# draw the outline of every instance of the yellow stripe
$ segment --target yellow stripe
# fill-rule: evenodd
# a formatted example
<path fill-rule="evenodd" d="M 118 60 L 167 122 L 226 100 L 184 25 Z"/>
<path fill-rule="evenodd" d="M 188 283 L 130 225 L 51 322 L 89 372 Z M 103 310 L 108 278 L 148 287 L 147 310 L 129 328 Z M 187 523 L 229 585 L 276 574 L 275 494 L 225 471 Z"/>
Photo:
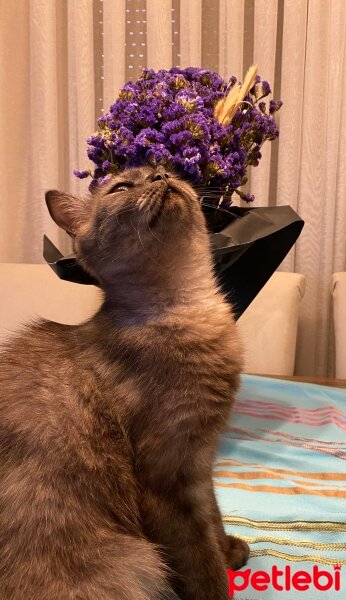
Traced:
<path fill-rule="evenodd" d="M 273 544 L 292 546 L 306 548 L 310 548 L 315 550 L 330 551 L 346 551 L 346 544 L 338 543 L 339 544 L 331 543 L 322 543 L 310 541 L 302 541 L 291 539 L 285 538 L 281 538 L 269 536 L 260 536 L 256 537 L 252 536 L 246 536 L 241 534 L 237 536 L 249 544 L 253 544 L 266 542 L 275 543 Z"/>
<path fill-rule="evenodd" d="M 223 515 L 224 524 L 242 526 L 267 530 L 286 531 L 286 530 L 293 531 L 308 531 L 331 532 L 346 532 L 346 523 L 339 522 L 317 521 L 268 521 L 248 519 L 248 518 L 231 515 Z"/>
<path fill-rule="evenodd" d="M 295 483 L 299 485 L 303 485 L 307 487 L 323 487 L 327 486 L 329 487 L 334 484 L 332 482 L 328 483 L 326 482 L 322 483 L 318 482 L 310 482 L 298 480 L 286 477 L 282 474 L 275 472 L 267 470 L 262 471 L 248 472 L 219 471 L 214 471 L 213 477 L 218 478 L 223 478 L 248 479 L 277 479 L 285 481 L 289 481 Z M 343 477 L 340 478 L 342 481 Z"/>
<path fill-rule="evenodd" d="M 232 483 L 228 484 L 220 482 L 213 482 L 216 487 L 239 489 L 255 492 L 271 493 L 281 495 L 312 495 L 324 497 L 335 497 L 346 498 L 346 491 L 335 489 L 336 490 L 325 489 L 321 490 L 309 489 L 300 486 L 292 487 L 278 487 L 262 485 L 251 486 L 251 485 L 236 483 Z"/>
<path fill-rule="evenodd" d="M 293 555 L 269 549 L 270 550 L 258 550 L 250 552 L 250 557 L 264 556 L 268 555 L 285 560 L 292 562 L 309 562 L 323 564 L 327 565 L 346 564 L 346 560 L 328 558 L 316 555 Z"/>
<path fill-rule="evenodd" d="M 229 466 L 242 466 L 250 468 L 258 468 L 261 472 L 268 473 L 283 474 L 291 475 L 294 477 L 299 477 L 311 479 L 333 480 L 340 481 L 346 481 L 346 473 L 334 473 L 336 472 L 328 473 L 322 472 L 318 473 L 314 472 L 299 472 L 291 470 L 274 468 L 267 469 L 263 469 L 263 466 L 256 464 L 243 463 L 235 460 L 229 459 L 230 460 L 219 461 L 216 465 L 216 467 Z M 239 472 L 240 476 L 244 473 Z"/>

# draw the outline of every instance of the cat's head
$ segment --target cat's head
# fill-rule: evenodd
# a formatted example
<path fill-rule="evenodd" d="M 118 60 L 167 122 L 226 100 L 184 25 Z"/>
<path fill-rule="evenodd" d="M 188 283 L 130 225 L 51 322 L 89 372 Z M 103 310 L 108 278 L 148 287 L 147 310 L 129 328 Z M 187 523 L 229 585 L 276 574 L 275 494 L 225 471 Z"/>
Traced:
<path fill-rule="evenodd" d="M 204 254 L 209 254 L 208 238 L 204 219 L 198 198 L 191 186 L 162 168 L 141 167 L 128 169 L 113 177 L 105 184 L 99 187 L 86 198 L 80 198 L 53 190 L 46 193 L 47 206 L 54 221 L 74 238 L 74 248 L 77 258 L 86 270 L 97 279 L 102 287 L 115 280 L 122 274 L 127 273 L 141 277 L 148 271 L 159 273 L 161 267 L 163 271 L 180 266 L 189 261 L 189 257 L 194 255 L 201 260 Z"/>

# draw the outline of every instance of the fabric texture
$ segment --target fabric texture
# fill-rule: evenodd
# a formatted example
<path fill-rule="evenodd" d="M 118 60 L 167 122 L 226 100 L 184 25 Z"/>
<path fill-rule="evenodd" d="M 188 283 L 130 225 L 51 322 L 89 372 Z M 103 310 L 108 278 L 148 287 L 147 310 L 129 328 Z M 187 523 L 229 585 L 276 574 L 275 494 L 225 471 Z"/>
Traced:
<path fill-rule="evenodd" d="M 19 327 L 34 319 L 43 318 L 57 322 L 72 325 L 80 323 L 92 316 L 99 307 L 101 300 L 101 291 L 93 286 L 80 285 L 60 280 L 48 265 L 24 264 L 0 264 L 0 343 L 17 331 Z"/>
<path fill-rule="evenodd" d="M 289 566 L 292 573 L 302 570 L 312 574 L 314 565 L 326 570 L 335 577 L 334 565 L 341 565 L 341 592 L 332 588 L 326 592 L 312 587 L 304 592 L 304 598 L 314 600 L 331 600 L 345 598 L 346 588 L 346 389 L 283 381 L 244 375 L 228 430 L 221 441 L 214 472 L 216 493 L 227 531 L 244 539 L 250 544 L 251 554 L 247 567 L 255 571 L 261 570 L 270 573 L 273 564 L 283 571 Z M 280 592 L 270 587 L 260 593 L 249 586 L 246 590 L 235 592 L 236 599 L 243 600 L 260 597 L 269 600 L 277 600 L 281 597 L 294 600 L 302 593 L 294 589 Z"/>
<path fill-rule="evenodd" d="M 305 292 L 305 279 L 303 275 L 293 273 L 275 272 L 238 321 L 240 334 L 243 341 L 245 352 L 245 361 L 244 372 L 249 373 L 257 373 L 277 375 L 293 375 L 296 352 L 296 344 L 300 305 Z"/>
<path fill-rule="evenodd" d="M 334 273 L 332 277 L 332 291 L 334 315 L 335 348 L 336 365 L 335 369 L 336 377 L 342 379 L 346 379 L 346 272 L 342 272 L 338 273 Z"/>

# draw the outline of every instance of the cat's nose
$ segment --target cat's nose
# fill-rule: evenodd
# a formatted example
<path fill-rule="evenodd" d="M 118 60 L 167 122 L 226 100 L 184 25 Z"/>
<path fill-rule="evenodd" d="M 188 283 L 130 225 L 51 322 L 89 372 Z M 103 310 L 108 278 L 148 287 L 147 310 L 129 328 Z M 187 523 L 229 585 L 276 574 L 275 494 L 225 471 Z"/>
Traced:
<path fill-rule="evenodd" d="M 169 177 L 168 173 L 164 170 L 159 170 L 154 176 L 152 180 L 153 181 L 159 181 L 161 180 L 166 181 Z"/>

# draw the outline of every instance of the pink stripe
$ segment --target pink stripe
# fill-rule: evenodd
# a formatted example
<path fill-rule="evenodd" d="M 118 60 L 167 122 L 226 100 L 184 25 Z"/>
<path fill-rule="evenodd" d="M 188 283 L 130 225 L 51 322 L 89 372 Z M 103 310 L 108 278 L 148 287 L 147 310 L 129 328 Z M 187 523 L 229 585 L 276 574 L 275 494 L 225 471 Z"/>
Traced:
<path fill-rule="evenodd" d="M 297 441 L 303 441 L 309 443 L 314 443 L 323 446 L 323 445 L 330 446 L 336 446 L 340 448 L 346 447 L 346 443 L 342 442 L 329 442 L 321 440 L 317 440 L 312 438 L 307 438 L 300 436 L 295 436 L 281 431 L 279 436 L 286 438 Z M 260 429 L 259 431 L 273 435 L 278 435 L 278 432 L 276 430 L 264 429 Z"/>
<path fill-rule="evenodd" d="M 307 418 L 313 422 L 319 422 L 323 419 L 330 417 L 334 417 L 346 425 L 346 420 L 341 419 L 338 415 L 331 412 L 327 414 L 317 415 L 312 415 L 308 413 L 304 413 L 298 410 L 292 409 L 292 411 L 282 411 L 281 409 L 274 405 L 270 408 L 256 408 L 256 412 L 253 412 L 253 409 L 252 409 L 246 405 L 241 406 L 237 405 L 235 408 L 236 412 L 239 408 L 245 410 L 250 410 L 252 414 L 256 415 L 266 413 L 270 410 L 274 413 L 282 416 L 283 417 L 300 416 L 303 418 Z"/>
<path fill-rule="evenodd" d="M 259 401 L 252 401 L 250 400 L 245 402 L 239 401 L 236 402 L 235 406 L 240 405 L 244 406 L 259 407 L 276 407 L 283 411 L 289 411 L 289 412 L 293 410 L 298 412 L 311 414 L 316 413 L 320 414 L 326 412 L 329 414 L 331 413 L 339 415 L 346 419 L 346 413 L 332 406 L 327 405 L 323 407 L 312 409 L 306 409 L 298 407 L 280 406 L 275 403 Z"/>
<path fill-rule="evenodd" d="M 326 425 L 330 424 L 334 424 L 340 428 L 346 430 L 346 423 L 341 422 L 340 420 L 336 418 L 315 420 L 314 421 L 305 419 L 298 415 L 287 415 L 283 416 L 278 413 L 255 413 L 248 410 L 237 410 L 233 412 L 240 414 L 245 414 L 254 417 L 254 418 L 278 420 L 286 422 L 295 423 L 305 424 L 310 426 L 317 427 Z"/>
<path fill-rule="evenodd" d="M 339 411 L 330 410 L 327 412 L 324 411 L 316 414 L 311 410 L 305 409 L 301 409 L 294 407 L 287 409 L 284 408 L 275 404 L 270 404 L 266 406 L 256 405 L 252 405 L 248 403 L 237 403 L 235 406 L 237 407 L 255 409 L 258 411 L 264 411 L 270 409 L 274 409 L 274 410 L 283 414 L 290 414 L 295 413 L 309 416 L 312 418 L 318 418 L 322 416 L 326 416 L 331 415 L 336 416 L 340 418 L 346 422 L 346 416 L 342 413 L 337 412 Z"/>
<path fill-rule="evenodd" d="M 273 443 L 281 444 L 283 443 L 288 446 L 295 447 L 300 447 L 304 448 L 308 450 L 312 450 L 320 453 L 332 455 L 344 460 L 346 459 L 346 453 L 342 452 L 337 449 L 331 449 L 323 447 L 306 444 L 302 444 L 291 441 L 276 439 L 272 439 L 262 436 L 257 435 L 240 428 L 230 428 L 229 432 L 239 434 L 233 439 L 246 440 L 244 441 L 254 439 L 268 442 Z"/>
<path fill-rule="evenodd" d="M 245 410 L 233 411 L 242 414 L 246 414 L 252 416 L 257 419 L 274 418 L 280 421 L 285 421 L 293 423 L 302 423 L 309 426 L 314 427 L 318 427 L 322 425 L 328 425 L 332 423 L 336 425 L 342 429 L 346 429 L 346 422 L 333 415 L 329 415 L 316 420 L 316 418 L 312 419 L 305 416 L 294 413 L 292 413 L 289 415 L 282 415 L 276 411 L 268 412 L 264 411 L 260 412 L 254 412 L 250 410 L 244 409 Z"/>
<path fill-rule="evenodd" d="M 339 415 L 342 417 L 346 417 L 344 414 L 337 411 L 331 410 L 326 414 L 323 413 L 315 414 L 313 409 L 300 409 L 296 407 L 289 408 L 285 408 L 273 403 L 244 403 L 240 402 L 235 404 L 235 411 L 238 407 L 242 409 L 256 409 L 256 412 L 266 411 L 268 409 L 273 409 L 275 413 L 290 416 L 293 414 L 298 415 L 307 416 L 311 419 L 317 419 L 322 417 L 331 416 L 339 418 L 342 423 L 343 421 L 346 426 L 346 419 L 342 418 L 340 419 Z"/>
<path fill-rule="evenodd" d="M 323 425 L 334 424 L 341 429 L 346 430 L 346 423 L 337 418 L 333 419 L 322 419 L 314 421 L 302 418 L 298 414 L 294 417 L 291 415 L 282 415 L 278 413 L 255 413 L 249 410 L 240 410 L 237 408 L 232 412 L 239 414 L 245 414 L 256 418 L 267 419 L 271 419 L 289 422 L 294 423 L 306 424 L 310 426 L 318 427 Z"/>

